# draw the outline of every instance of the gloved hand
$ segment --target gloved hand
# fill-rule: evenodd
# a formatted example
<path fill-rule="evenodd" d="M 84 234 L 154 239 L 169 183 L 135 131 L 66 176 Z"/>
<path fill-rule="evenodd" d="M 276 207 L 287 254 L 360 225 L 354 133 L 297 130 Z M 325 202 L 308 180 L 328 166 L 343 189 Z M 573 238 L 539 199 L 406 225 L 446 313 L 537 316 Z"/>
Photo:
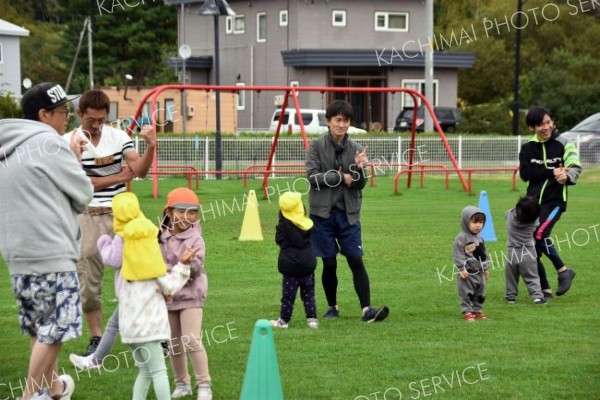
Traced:
<path fill-rule="evenodd" d="M 484 244 L 483 242 L 476 246 L 472 253 L 474 257 L 481 261 L 482 262 L 486 260 L 487 258 Z"/>

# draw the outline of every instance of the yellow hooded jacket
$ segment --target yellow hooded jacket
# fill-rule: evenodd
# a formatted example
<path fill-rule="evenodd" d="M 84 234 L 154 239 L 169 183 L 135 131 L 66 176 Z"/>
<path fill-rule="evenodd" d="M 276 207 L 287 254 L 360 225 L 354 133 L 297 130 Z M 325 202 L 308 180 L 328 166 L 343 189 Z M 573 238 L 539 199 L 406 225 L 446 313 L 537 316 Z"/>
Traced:
<path fill-rule="evenodd" d="M 123 255 L 123 264 L 120 272 L 123 279 L 130 281 L 137 281 L 153 279 L 165 275 L 167 271 L 157 239 L 158 229 L 150 220 L 145 217 L 140 208 L 138 199 L 133 193 L 125 192 L 115 196 L 112 203 L 114 232 L 123 237 L 124 242 Z"/>

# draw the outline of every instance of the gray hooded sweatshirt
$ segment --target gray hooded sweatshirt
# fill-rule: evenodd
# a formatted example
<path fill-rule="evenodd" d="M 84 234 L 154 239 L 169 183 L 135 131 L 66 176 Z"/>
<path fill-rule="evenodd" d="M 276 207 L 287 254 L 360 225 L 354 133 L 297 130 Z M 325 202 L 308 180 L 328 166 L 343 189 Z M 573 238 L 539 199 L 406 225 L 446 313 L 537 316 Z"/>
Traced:
<path fill-rule="evenodd" d="M 37 121 L 18 119 L 0 119 L 0 254 L 8 266 L 11 274 L 43 274 L 60 272 L 75 271 L 75 264 L 79 256 L 79 247 L 78 243 L 79 229 L 76 216 L 83 211 L 92 199 L 93 186 L 68 146 L 51 126 Z"/>
<path fill-rule="evenodd" d="M 539 225 L 539 221 L 537 219 L 535 222 L 526 224 L 518 221 L 516 217 L 516 209 L 513 208 L 507 211 L 505 215 L 507 223 L 507 246 L 515 248 L 526 247 L 532 248 L 535 246 L 534 233 Z"/>
<path fill-rule="evenodd" d="M 472 253 L 467 253 L 464 248 L 471 243 L 477 245 L 484 242 L 483 241 L 479 234 L 476 235 L 470 232 L 469 227 L 470 218 L 477 213 L 483 213 L 480 209 L 474 206 L 466 206 L 461 213 L 461 219 L 462 223 L 461 228 L 461 232 L 455 237 L 453 249 L 453 254 L 454 264 L 458 270 L 462 270 L 466 268 L 469 273 L 476 272 L 487 269 L 491 260 L 488 251 L 485 252 L 487 258 L 484 262 L 480 262 L 479 259 L 475 258 Z M 484 226 L 485 224 L 485 213 L 484 215 Z"/>

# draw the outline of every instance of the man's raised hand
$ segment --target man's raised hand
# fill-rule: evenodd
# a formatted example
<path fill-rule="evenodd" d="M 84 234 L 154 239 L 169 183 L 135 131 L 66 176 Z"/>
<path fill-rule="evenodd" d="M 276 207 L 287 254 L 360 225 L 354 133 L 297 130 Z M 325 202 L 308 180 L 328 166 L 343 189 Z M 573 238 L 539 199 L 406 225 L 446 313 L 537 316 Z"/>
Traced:
<path fill-rule="evenodd" d="M 368 159 L 366 155 L 367 150 L 369 146 L 365 146 L 363 150 L 361 152 L 357 151 L 356 150 L 355 159 L 355 164 L 358 168 L 363 169 L 366 165 L 368 163 Z"/>

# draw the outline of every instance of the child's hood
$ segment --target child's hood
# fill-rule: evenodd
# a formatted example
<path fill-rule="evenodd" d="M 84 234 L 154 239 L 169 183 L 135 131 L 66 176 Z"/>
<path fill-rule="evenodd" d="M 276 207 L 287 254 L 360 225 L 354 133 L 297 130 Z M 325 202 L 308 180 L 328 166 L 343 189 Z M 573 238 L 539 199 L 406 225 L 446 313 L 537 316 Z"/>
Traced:
<path fill-rule="evenodd" d="M 307 231 L 311 229 L 314 223 L 310 218 L 306 216 L 300 192 L 285 192 L 279 199 L 279 204 L 282 215 L 302 230 Z"/>
<path fill-rule="evenodd" d="M 124 240 L 123 259 L 123 265 L 121 269 L 121 275 L 125 280 L 134 281 L 152 279 L 165 275 L 167 271 L 165 262 L 162 256 L 157 237 L 158 229 L 150 220 L 143 216 L 141 216 L 128 223 L 125 227 L 122 235 Z"/>
<path fill-rule="evenodd" d="M 113 220 L 113 228 L 116 233 L 121 234 L 127 224 L 133 220 L 141 216 L 144 216 L 141 211 L 138 198 L 131 192 L 119 193 L 114 197 L 112 202 Z"/>
<path fill-rule="evenodd" d="M 123 235 L 124 239 L 145 239 L 143 238 L 152 239 L 153 241 L 157 241 L 158 229 L 151 221 L 142 215 L 142 216 L 133 220 L 128 223 L 123 230 Z"/>
<path fill-rule="evenodd" d="M 484 227 L 486 222 L 486 216 L 478 207 L 470 205 L 464 208 L 461 213 L 462 227 L 462 232 L 471 235 L 473 235 L 469 228 L 469 223 L 472 216 L 478 213 L 483 214 L 484 222 Z"/>

